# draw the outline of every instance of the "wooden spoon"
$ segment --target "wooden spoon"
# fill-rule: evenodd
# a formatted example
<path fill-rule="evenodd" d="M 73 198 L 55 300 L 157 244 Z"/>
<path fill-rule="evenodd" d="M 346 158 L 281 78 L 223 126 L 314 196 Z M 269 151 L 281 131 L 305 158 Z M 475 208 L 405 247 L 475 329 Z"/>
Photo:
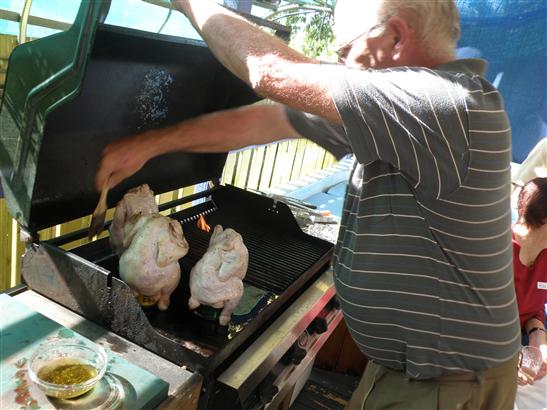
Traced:
<path fill-rule="evenodd" d="M 107 208 L 107 196 L 109 188 L 109 183 L 110 177 L 108 177 L 103 185 L 98 203 L 93 213 L 91 221 L 88 236 L 89 241 L 103 230 Z"/>

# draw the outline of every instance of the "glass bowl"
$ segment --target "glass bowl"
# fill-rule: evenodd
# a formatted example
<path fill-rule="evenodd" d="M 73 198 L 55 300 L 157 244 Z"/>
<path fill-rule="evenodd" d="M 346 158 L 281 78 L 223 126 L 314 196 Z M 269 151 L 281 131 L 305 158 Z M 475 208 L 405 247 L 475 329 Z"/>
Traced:
<path fill-rule="evenodd" d="M 74 398 L 88 392 L 99 382 L 106 372 L 108 361 L 108 357 L 104 349 L 98 345 L 71 338 L 72 339 L 54 339 L 41 344 L 32 355 L 28 363 L 28 373 L 31 380 L 48 396 L 64 399 Z"/>

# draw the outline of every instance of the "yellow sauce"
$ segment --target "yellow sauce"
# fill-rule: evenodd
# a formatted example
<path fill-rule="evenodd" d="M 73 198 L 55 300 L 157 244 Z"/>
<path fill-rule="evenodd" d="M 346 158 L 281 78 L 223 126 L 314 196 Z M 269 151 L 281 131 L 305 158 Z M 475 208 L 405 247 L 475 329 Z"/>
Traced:
<path fill-rule="evenodd" d="M 64 359 L 58 359 L 47 365 L 42 367 L 38 372 L 38 377 L 45 382 L 62 385 L 70 385 L 83 383 L 93 378 L 98 374 L 97 370 L 94 366 Z"/>

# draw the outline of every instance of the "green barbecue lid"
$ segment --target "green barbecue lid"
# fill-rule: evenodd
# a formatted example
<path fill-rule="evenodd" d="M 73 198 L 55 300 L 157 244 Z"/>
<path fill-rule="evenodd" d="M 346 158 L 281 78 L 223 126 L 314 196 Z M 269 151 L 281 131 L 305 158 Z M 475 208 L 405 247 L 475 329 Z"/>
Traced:
<path fill-rule="evenodd" d="M 152 128 L 162 127 L 206 113 L 252 103 L 259 99 L 252 89 L 225 69 L 212 54 L 204 42 L 100 24 L 108 8 L 108 1 L 82 1 L 75 23 L 67 31 L 20 45 L 14 49 L 9 62 L 4 95 L 0 111 L 0 177 L 10 213 L 23 226 L 34 231 L 93 213 L 98 199 L 94 181 L 102 150 L 111 141 Z M 129 188 L 146 183 L 158 194 L 220 177 L 227 154 L 195 154 L 175 153 L 153 159 L 138 172 L 109 193 L 109 206 L 113 206 Z"/>

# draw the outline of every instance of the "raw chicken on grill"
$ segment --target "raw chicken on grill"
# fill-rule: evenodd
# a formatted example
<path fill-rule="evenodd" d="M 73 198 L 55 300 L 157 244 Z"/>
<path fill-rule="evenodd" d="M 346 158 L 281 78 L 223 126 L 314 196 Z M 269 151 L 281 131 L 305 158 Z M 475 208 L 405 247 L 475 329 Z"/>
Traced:
<path fill-rule="evenodd" d="M 116 207 L 112 223 L 109 229 L 110 233 L 110 243 L 112 247 L 120 257 L 125 249 L 123 245 L 125 232 L 131 230 L 130 221 L 136 221 L 135 216 L 153 214 L 159 212 L 158 206 L 155 200 L 153 192 L 146 183 L 130 190 L 126 193 L 121 201 L 119 201 Z"/>
<path fill-rule="evenodd" d="M 190 275 L 190 284 L 191 296 L 189 300 L 189 309 L 195 309 L 201 304 L 223 309 L 218 322 L 223 326 L 228 324 L 232 313 L 239 303 L 243 294 L 243 285 L 242 280 L 246 275 L 248 264 L 248 251 L 243 242 L 241 235 L 232 229 L 228 228 L 223 230 L 222 226 L 217 224 L 210 239 L 208 250 L 192 269 Z"/>
<path fill-rule="evenodd" d="M 128 191 L 116 207 L 110 231 L 110 243 L 112 247 L 120 257 L 119 266 L 120 277 L 131 287 L 141 305 L 152 305 L 157 303 L 160 310 L 168 309 L 170 295 L 178 285 L 180 278 L 180 268 L 178 260 L 187 254 L 189 246 L 183 235 L 182 227 L 179 222 L 160 214 L 152 190 L 145 184 Z"/>
<path fill-rule="evenodd" d="M 157 213 L 148 215 L 134 216 L 137 220 L 129 221 L 131 228 L 127 230 L 123 243 L 124 251 L 120 259 L 119 268 L 120 277 L 131 287 L 142 305 L 152 305 L 157 303 L 160 310 L 165 310 L 169 307 L 171 293 L 176 289 L 180 280 L 180 268 L 178 260 L 187 254 L 189 246 L 183 235 L 182 227 L 179 222 Z"/>

